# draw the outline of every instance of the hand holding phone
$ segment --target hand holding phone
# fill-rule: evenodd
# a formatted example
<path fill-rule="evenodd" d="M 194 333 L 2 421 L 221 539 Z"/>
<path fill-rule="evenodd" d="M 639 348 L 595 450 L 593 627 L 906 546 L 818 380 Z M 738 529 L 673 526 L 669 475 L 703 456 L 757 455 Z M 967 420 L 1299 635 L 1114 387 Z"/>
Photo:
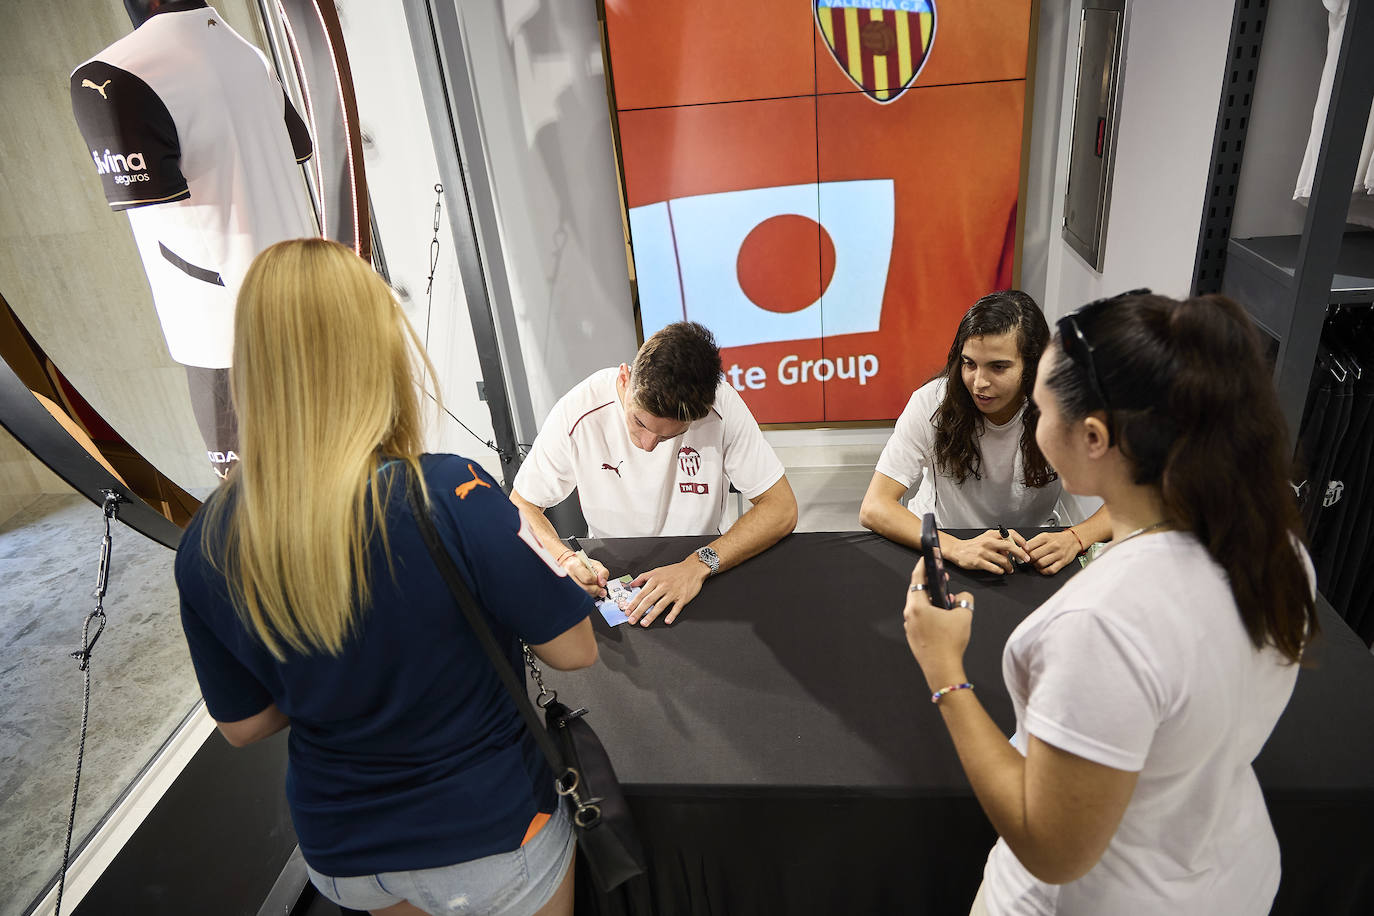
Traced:
<path fill-rule="evenodd" d="M 921 551 L 923 556 L 927 582 L 927 593 L 932 606 L 948 609 L 953 607 L 948 586 L 949 577 L 944 567 L 935 518 L 933 513 L 925 513 L 922 520 Z"/>

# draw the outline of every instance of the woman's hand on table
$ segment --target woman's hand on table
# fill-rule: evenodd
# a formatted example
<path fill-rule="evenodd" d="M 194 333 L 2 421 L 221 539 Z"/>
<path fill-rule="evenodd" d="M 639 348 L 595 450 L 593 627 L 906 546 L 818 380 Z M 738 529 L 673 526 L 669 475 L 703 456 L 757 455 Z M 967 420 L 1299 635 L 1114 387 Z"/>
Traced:
<path fill-rule="evenodd" d="M 1042 532 L 1031 539 L 1027 544 L 1031 562 L 1040 573 L 1050 575 L 1056 573 L 1073 561 L 1081 551 L 1079 540 L 1070 528 L 1057 532 Z"/>
<path fill-rule="evenodd" d="M 965 569 L 986 571 L 1004 574 L 1014 572 L 1012 556 L 1024 563 L 1030 562 L 1030 555 L 1027 551 L 1027 541 L 1013 528 L 1004 539 L 997 530 L 989 530 L 973 538 L 965 540 L 953 537 L 946 532 L 942 533 L 953 543 L 950 548 L 943 551 L 945 560 Z"/>
<path fill-rule="evenodd" d="M 924 587 L 927 583 L 923 559 L 917 561 L 912 573 L 903 611 L 904 628 L 909 648 L 922 670 L 932 690 L 964 681 L 963 657 L 969 641 L 974 600 L 970 592 L 960 592 L 953 596 L 955 607 L 951 609 L 938 608 L 931 604 Z"/>

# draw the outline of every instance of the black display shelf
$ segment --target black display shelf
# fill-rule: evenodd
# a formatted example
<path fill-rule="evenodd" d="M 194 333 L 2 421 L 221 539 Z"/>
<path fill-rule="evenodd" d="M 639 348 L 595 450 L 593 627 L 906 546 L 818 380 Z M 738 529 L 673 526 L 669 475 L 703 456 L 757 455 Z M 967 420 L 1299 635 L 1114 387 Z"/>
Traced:
<path fill-rule="evenodd" d="M 1348 232 L 1343 235 L 1331 284 L 1329 304 L 1374 304 L 1374 231 Z M 1230 240 L 1228 248 L 1228 262 L 1239 261 L 1287 288 L 1296 276 L 1301 239 L 1300 235 L 1283 235 Z"/>

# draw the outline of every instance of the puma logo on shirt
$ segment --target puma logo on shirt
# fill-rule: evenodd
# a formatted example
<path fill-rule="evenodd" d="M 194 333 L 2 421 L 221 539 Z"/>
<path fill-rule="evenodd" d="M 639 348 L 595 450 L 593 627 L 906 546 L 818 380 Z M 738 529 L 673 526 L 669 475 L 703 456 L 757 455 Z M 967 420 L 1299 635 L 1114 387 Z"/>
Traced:
<path fill-rule="evenodd" d="M 97 84 L 89 79 L 83 79 L 81 85 L 84 88 L 89 88 L 99 93 L 103 99 L 108 100 L 105 89 L 112 80 L 107 80 L 102 84 Z"/>
<path fill-rule="evenodd" d="M 602 463 L 601 469 L 613 471 L 619 479 L 621 476 L 620 466 L 624 464 L 623 460 L 614 466 L 607 463 Z"/>
<path fill-rule="evenodd" d="M 455 493 L 460 500 L 465 500 L 467 496 L 478 487 L 491 488 L 489 484 L 479 478 L 472 464 L 470 462 L 467 466 L 469 471 L 472 475 L 473 479 L 463 483 L 455 488 Z"/>

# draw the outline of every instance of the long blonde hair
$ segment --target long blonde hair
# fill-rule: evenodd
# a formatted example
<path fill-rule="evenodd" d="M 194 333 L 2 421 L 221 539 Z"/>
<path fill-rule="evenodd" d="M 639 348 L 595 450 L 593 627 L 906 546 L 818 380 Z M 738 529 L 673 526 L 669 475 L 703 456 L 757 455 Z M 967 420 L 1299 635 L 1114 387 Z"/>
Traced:
<path fill-rule="evenodd" d="M 421 483 L 422 421 L 416 389 L 421 367 L 435 374 L 419 340 L 384 281 L 345 245 L 316 238 L 280 242 L 257 255 L 241 286 L 236 307 L 231 385 L 239 423 L 240 461 L 207 506 L 202 549 L 226 578 L 236 611 L 276 659 L 284 660 L 285 650 L 339 654 L 370 601 L 369 544 L 375 534 L 389 547 L 384 517 L 390 478 L 379 478 L 379 465 L 398 458 Z"/>

